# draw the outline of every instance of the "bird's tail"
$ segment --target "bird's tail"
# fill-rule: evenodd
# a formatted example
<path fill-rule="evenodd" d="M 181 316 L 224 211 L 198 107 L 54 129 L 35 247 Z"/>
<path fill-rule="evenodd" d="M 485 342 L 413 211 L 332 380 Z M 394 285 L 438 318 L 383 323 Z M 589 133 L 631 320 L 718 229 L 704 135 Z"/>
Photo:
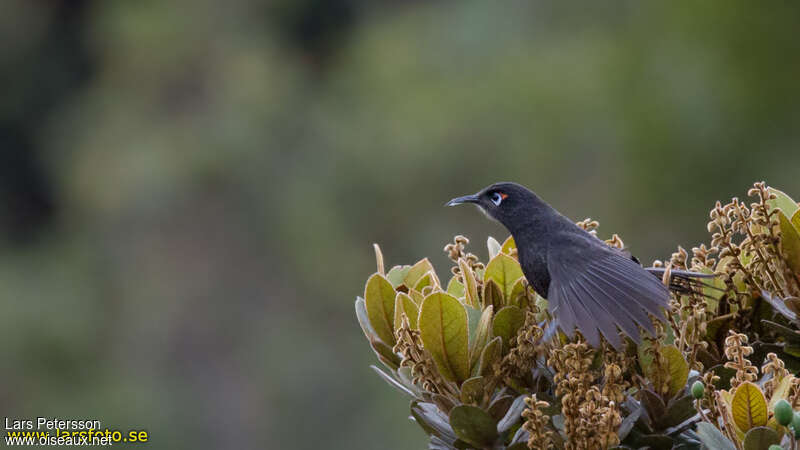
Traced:
<path fill-rule="evenodd" d="M 725 291 L 713 285 L 702 281 L 704 279 L 711 279 L 716 277 L 716 275 L 690 271 L 673 269 L 669 271 L 669 282 L 668 286 L 671 291 L 681 295 L 688 295 L 695 294 L 703 296 L 707 296 L 704 290 L 709 289 L 720 291 Z M 669 268 L 661 267 L 649 267 L 644 269 L 658 278 L 663 279 Z"/>

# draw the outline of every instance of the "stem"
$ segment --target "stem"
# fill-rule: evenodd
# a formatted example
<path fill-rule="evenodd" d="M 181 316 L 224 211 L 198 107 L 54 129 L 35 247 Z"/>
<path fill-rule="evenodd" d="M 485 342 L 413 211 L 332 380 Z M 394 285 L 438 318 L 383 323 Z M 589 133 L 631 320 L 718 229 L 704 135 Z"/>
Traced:
<path fill-rule="evenodd" d="M 723 423 L 723 427 L 721 430 L 729 439 L 735 445 L 738 450 L 742 450 L 742 447 L 735 432 L 733 430 L 730 423 L 728 421 L 728 413 L 721 398 L 719 392 L 715 392 L 716 398 L 716 403 L 719 409 L 721 419 Z"/>
<path fill-rule="evenodd" d="M 692 350 L 690 354 L 690 361 L 689 359 L 690 364 L 695 363 L 697 360 L 697 358 L 698 344 L 694 344 L 692 347 Z"/>
<path fill-rule="evenodd" d="M 698 412 L 703 419 L 704 420 L 709 423 L 713 424 L 713 422 L 707 417 L 700 404 L 700 400 L 695 400 L 695 407 Z"/>
<path fill-rule="evenodd" d="M 687 331 L 689 320 L 684 320 L 680 331 L 679 349 L 682 353 L 684 346 L 685 340 L 685 336 Z"/>

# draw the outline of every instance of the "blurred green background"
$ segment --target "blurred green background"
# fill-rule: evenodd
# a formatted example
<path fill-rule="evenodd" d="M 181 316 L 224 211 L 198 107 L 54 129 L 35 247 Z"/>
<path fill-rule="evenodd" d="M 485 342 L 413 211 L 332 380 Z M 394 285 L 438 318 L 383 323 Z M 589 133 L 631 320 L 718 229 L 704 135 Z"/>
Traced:
<path fill-rule="evenodd" d="M 735 1 L 677 2 L 450 2 L 337 0 L 233 1 L 9 1 L 0 5 L 0 309 L 0 416 L 97 417 L 108 427 L 149 429 L 153 448 L 412 449 L 425 447 L 424 434 L 408 421 L 408 401 L 383 383 L 367 366 L 376 361 L 355 320 L 352 303 L 375 268 L 371 243 L 380 242 L 389 266 L 429 256 L 442 274 L 449 269 L 441 247 L 459 232 L 473 239 L 472 250 L 485 257 L 485 236 L 506 237 L 505 231 L 470 208 L 444 209 L 443 202 L 502 179 L 525 183 L 572 219 L 598 218 L 603 237 L 617 231 L 643 261 L 667 257 L 678 244 L 690 247 L 706 239 L 707 212 L 715 200 L 744 195 L 752 182 L 760 179 L 800 197 L 800 3 Z"/>

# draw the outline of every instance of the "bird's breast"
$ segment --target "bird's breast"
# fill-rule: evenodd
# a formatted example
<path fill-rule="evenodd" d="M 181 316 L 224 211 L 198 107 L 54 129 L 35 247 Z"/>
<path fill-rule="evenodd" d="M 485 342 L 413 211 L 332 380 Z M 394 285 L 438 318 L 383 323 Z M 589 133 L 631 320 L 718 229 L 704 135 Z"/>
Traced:
<path fill-rule="evenodd" d="M 547 256 L 546 249 L 539 246 L 525 246 L 521 248 L 518 245 L 518 255 L 521 267 L 528 282 L 540 296 L 547 298 L 550 281 L 550 275 L 547 266 Z"/>

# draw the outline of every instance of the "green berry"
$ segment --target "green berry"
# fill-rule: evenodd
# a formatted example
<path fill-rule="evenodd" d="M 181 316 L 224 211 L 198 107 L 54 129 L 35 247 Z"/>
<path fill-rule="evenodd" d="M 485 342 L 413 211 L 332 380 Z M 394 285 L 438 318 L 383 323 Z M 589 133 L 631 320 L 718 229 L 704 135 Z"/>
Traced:
<path fill-rule="evenodd" d="M 781 399 L 775 404 L 774 409 L 774 416 L 776 420 L 780 425 L 784 426 L 788 426 L 793 420 L 794 414 L 791 405 L 785 399 Z"/>
<path fill-rule="evenodd" d="M 796 412 L 794 412 L 793 417 L 791 424 L 791 428 L 793 428 L 795 438 L 800 438 L 800 413 Z"/>
<path fill-rule="evenodd" d="M 694 398 L 699 400 L 699 399 L 703 398 L 704 394 L 704 384 L 700 381 L 698 380 L 693 383 L 691 387 L 691 393 Z M 791 407 L 790 410 L 791 412 Z"/>
<path fill-rule="evenodd" d="M 783 450 L 783 449 L 780 445 L 776 445 L 774 444 L 769 446 L 768 450 Z"/>

